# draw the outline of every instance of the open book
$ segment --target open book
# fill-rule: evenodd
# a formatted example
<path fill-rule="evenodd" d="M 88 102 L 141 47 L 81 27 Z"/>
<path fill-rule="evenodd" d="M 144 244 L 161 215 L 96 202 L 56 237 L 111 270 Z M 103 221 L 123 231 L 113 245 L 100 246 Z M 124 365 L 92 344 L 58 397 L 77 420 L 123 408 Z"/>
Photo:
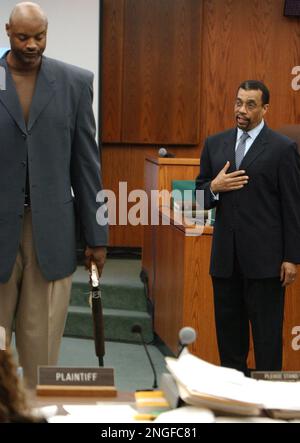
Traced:
<path fill-rule="evenodd" d="M 210 364 L 186 352 L 178 359 L 166 357 L 166 363 L 169 370 L 177 383 L 180 396 L 185 403 L 195 406 L 205 407 L 219 413 L 225 413 L 237 415 L 258 416 L 264 414 L 272 417 L 283 418 L 295 418 L 300 417 L 300 383 L 278 382 L 255 380 L 244 376 L 244 374 L 233 369 L 224 368 Z"/>

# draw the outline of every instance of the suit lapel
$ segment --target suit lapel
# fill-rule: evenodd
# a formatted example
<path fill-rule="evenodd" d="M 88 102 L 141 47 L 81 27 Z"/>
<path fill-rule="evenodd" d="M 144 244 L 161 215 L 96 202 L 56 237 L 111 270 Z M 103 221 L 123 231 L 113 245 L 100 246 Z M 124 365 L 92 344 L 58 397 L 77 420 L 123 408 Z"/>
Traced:
<path fill-rule="evenodd" d="M 266 148 L 266 146 L 268 143 L 267 137 L 268 129 L 266 125 L 265 125 L 251 146 L 241 163 L 240 168 L 241 169 L 246 169 L 252 163 L 256 160 L 259 155 L 263 153 Z"/>
<path fill-rule="evenodd" d="M 35 90 L 31 106 L 28 124 L 28 131 L 30 131 L 41 113 L 50 101 L 54 95 L 55 91 L 55 78 L 51 70 L 48 59 L 43 56 L 41 68 L 39 73 Z"/>
<path fill-rule="evenodd" d="M 27 132 L 23 114 L 17 93 L 13 79 L 8 68 L 7 63 L 5 58 L 0 58 L 0 65 L 5 69 L 6 73 L 6 89 L 0 91 L 0 100 L 3 104 L 20 129 L 23 133 Z"/>
<path fill-rule="evenodd" d="M 4 67 L 6 71 L 6 90 L 0 92 L 0 99 L 22 132 L 26 133 L 31 130 L 42 111 L 47 105 L 55 93 L 55 78 L 50 68 L 49 61 L 46 57 L 43 57 L 40 71 L 38 75 L 37 82 L 31 106 L 28 124 L 28 128 L 26 129 L 25 121 L 13 79 L 7 65 L 5 55 L 0 60 L 0 66 Z"/>
<path fill-rule="evenodd" d="M 235 149 L 237 129 L 232 129 L 229 133 L 224 141 L 223 151 L 224 157 L 225 162 L 229 161 L 230 163 L 230 167 L 228 171 L 228 172 L 232 172 L 236 170 L 235 161 Z"/>
<path fill-rule="evenodd" d="M 241 164 L 239 169 L 244 169 L 248 167 L 251 163 L 255 161 L 258 156 L 265 150 L 268 143 L 267 135 L 268 133 L 268 128 L 266 124 L 260 133 L 257 137 L 245 156 Z M 230 167 L 228 172 L 232 172 L 236 170 L 235 161 L 235 149 L 237 133 L 237 130 L 232 130 L 225 139 L 224 143 L 223 152 L 225 161 L 230 161 Z"/>

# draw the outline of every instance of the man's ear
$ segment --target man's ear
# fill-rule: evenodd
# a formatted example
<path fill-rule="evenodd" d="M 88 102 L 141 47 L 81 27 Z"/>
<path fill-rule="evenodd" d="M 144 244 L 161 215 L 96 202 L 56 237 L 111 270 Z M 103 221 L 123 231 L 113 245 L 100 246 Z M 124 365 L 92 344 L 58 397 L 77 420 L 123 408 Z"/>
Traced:
<path fill-rule="evenodd" d="M 269 108 L 269 104 L 265 104 L 263 107 L 263 114 L 264 116 L 267 112 Z"/>
<path fill-rule="evenodd" d="M 6 32 L 8 37 L 10 37 L 10 25 L 8 24 L 6 24 L 5 28 L 6 26 Z"/>

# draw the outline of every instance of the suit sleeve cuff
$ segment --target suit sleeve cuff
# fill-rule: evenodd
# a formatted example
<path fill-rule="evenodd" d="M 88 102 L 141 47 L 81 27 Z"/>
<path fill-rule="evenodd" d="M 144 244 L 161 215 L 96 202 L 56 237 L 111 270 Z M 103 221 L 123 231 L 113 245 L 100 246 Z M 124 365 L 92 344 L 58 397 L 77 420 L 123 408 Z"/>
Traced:
<path fill-rule="evenodd" d="M 211 189 L 210 187 L 210 190 L 211 196 L 213 200 L 219 200 L 219 193 L 215 194 Z"/>

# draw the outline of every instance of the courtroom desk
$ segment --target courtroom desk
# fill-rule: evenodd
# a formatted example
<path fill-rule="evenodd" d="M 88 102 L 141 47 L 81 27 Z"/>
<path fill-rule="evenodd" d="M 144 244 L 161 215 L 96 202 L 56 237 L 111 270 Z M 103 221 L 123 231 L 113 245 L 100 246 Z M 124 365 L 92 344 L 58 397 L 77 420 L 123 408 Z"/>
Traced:
<path fill-rule="evenodd" d="M 101 402 L 102 403 L 113 404 L 111 403 L 122 404 L 128 404 L 135 405 L 135 400 L 134 393 L 130 392 L 118 392 L 116 397 L 100 397 L 64 396 L 40 396 L 35 393 L 35 391 L 29 391 L 28 396 L 29 402 L 32 407 L 36 407 L 38 408 L 51 405 L 55 405 L 61 407 L 66 404 L 71 405 L 95 405 Z"/>
<path fill-rule="evenodd" d="M 145 160 L 145 191 L 147 192 L 149 205 L 148 206 L 150 216 L 151 212 L 151 191 L 155 190 L 159 191 L 166 190 L 170 192 L 172 191 L 172 180 L 195 180 L 195 179 L 199 173 L 200 163 L 199 158 L 195 159 L 189 158 L 161 158 L 147 157 Z M 155 239 L 153 225 L 152 227 L 150 222 L 149 225 L 143 227 L 142 267 L 143 272 L 147 275 L 148 281 L 148 295 L 151 301 L 153 299 L 152 288 L 153 287 L 154 275 L 153 264 L 155 249 Z M 155 203 L 157 208 L 161 205 L 170 204 L 170 200 L 164 197 Z"/>
<path fill-rule="evenodd" d="M 154 274 L 155 274 L 153 293 L 154 297 L 154 328 L 156 333 L 176 355 L 178 351 L 178 331 L 185 326 L 192 326 L 197 332 L 197 340 L 190 348 L 191 352 L 203 359 L 214 364 L 219 364 L 215 327 L 212 284 L 209 274 L 210 257 L 213 228 L 209 226 L 189 228 L 183 224 L 175 225 L 174 220 L 174 213 L 167 208 L 161 208 L 160 213 L 163 220 L 169 224 L 156 226 L 156 244 Z M 299 325 L 298 336 L 300 332 L 300 280 L 299 275 L 294 284 L 288 287 L 286 292 L 283 343 L 283 370 L 300 370 L 300 350 L 293 349 L 291 342 L 297 338 L 293 333 L 293 329 Z M 253 347 L 251 342 L 248 366 L 254 368 Z M 300 338 L 297 344 L 300 345 Z"/>

